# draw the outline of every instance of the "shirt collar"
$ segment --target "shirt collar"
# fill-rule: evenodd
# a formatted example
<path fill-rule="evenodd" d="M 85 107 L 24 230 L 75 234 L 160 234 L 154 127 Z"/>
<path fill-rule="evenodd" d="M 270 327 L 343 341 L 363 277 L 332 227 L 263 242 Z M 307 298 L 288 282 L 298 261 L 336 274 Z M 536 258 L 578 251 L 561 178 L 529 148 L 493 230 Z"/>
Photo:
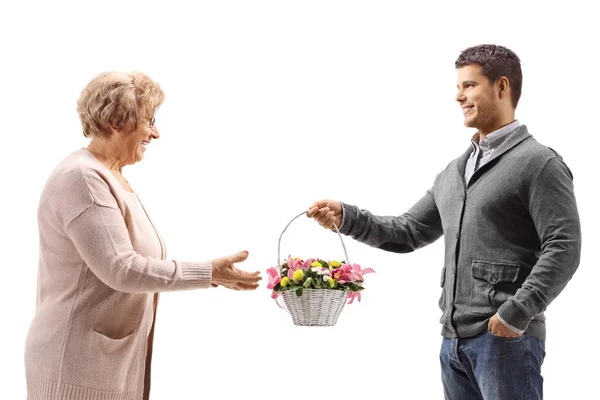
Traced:
<path fill-rule="evenodd" d="M 479 132 L 475 133 L 472 138 L 472 145 L 474 148 L 478 146 L 483 150 L 488 150 L 494 148 L 496 148 L 503 143 L 508 136 L 516 129 L 521 125 L 519 121 L 516 120 L 511 123 L 487 135 L 483 141 L 479 142 Z"/>

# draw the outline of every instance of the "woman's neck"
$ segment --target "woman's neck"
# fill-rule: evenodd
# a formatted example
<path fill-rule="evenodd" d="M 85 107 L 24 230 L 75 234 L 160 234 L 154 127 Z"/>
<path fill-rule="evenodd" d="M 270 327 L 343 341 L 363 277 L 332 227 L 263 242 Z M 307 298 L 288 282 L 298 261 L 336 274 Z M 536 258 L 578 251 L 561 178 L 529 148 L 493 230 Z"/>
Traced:
<path fill-rule="evenodd" d="M 112 147 L 110 141 L 102 141 L 93 139 L 86 148 L 91 153 L 114 174 L 121 175 L 123 166 L 125 165 L 120 154 L 120 152 Z"/>

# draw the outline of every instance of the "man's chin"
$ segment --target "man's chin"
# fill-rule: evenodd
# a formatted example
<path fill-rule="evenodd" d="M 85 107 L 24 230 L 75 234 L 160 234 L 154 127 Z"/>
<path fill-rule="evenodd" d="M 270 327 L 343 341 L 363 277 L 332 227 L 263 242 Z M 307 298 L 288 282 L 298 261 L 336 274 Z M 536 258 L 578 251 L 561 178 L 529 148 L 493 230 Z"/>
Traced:
<path fill-rule="evenodd" d="M 475 128 L 476 122 L 473 118 L 465 118 L 463 122 L 465 127 L 471 128 Z"/>

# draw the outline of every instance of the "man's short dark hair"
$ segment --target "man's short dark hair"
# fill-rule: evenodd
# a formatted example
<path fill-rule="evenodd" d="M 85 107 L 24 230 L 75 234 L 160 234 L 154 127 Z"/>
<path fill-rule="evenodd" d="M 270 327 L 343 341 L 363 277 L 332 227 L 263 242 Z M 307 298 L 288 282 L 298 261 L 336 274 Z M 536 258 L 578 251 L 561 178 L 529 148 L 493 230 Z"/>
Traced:
<path fill-rule="evenodd" d="M 514 108 L 516 108 L 521 95 L 522 81 L 522 72 L 519 58 L 514 52 L 507 48 L 502 46 L 487 44 L 466 48 L 459 56 L 455 63 L 457 69 L 470 65 L 479 65 L 484 76 L 486 76 L 491 84 L 494 84 L 499 78 L 503 76 L 507 78 L 510 84 L 511 90 L 511 100 Z"/>

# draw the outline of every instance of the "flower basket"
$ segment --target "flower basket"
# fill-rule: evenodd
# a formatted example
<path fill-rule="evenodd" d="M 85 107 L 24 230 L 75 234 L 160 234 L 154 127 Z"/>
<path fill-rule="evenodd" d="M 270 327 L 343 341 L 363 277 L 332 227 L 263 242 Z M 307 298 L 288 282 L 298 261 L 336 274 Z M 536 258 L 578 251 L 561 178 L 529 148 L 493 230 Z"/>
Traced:
<path fill-rule="evenodd" d="M 281 240 L 286 230 L 293 221 L 307 212 L 302 212 L 291 220 L 284 229 L 279 238 L 278 249 L 278 263 L 276 267 L 266 269 L 269 279 L 267 288 L 272 290 L 272 297 L 276 300 L 278 305 L 290 314 L 295 325 L 302 326 L 334 326 L 337 322 L 338 318 L 346 303 L 350 304 L 356 299 L 361 300 L 360 291 L 364 289 L 364 274 L 375 272 L 372 268 L 363 269 L 357 264 L 351 264 L 348 259 L 346 248 L 338 228 L 334 225 L 344 251 L 345 261 L 339 262 L 335 260 L 328 261 L 310 258 L 305 260 L 289 256 L 287 260 L 281 261 Z M 283 306 L 279 302 L 279 296 L 283 297 Z"/>
<path fill-rule="evenodd" d="M 305 289 L 300 297 L 295 292 L 288 290 L 282 292 L 283 301 L 292 318 L 294 324 L 298 326 L 334 326 L 337 322 L 339 316 L 344 307 L 348 296 L 347 292 L 339 290 L 315 289 Z"/>

